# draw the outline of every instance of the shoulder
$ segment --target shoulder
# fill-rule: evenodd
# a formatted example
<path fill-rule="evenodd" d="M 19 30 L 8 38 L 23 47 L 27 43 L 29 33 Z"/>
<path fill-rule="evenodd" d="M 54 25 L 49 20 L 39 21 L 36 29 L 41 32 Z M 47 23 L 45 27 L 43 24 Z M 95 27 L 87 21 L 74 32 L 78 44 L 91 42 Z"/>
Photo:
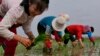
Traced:
<path fill-rule="evenodd" d="M 17 7 L 12 7 L 12 8 L 8 10 L 7 14 L 9 14 L 11 16 L 19 17 L 23 14 L 24 10 L 24 8 L 20 6 L 15 6 Z"/>
<path fill-rule="evenodd" d="M 47 17 L 43 17 L 42 20 L 48 19 L 46 20 L 50 19 L 53 19 L 57 17 L 54 16 L 45 16 Z"/>
<path fill-rule="evenodd" d="M 40 21 L 41 22 L 50 22 L 56 17 L 54 16 L 45 16 L 47 17 L 43 17 Z"/>

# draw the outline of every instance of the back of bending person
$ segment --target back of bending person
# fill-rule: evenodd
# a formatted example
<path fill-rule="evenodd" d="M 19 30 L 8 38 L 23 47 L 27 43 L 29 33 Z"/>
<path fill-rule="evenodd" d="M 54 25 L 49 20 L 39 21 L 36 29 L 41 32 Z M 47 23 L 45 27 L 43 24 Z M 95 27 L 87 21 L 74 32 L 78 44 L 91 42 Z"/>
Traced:
<path fill-rule="evenodd" d="M 76 43 L 76 40 L 78 40 L 82 48 L 84 47 L 84 45 L 82 41 L 82 35 L 88 35 L 89 40 L 91 41 L 93 45 L 95 45 L 95 41 L 93 36 L 92 35 L 93 31 L 94 33 L 94 28 L 90 26 L 86 25 L 70 25 L 66 27 L 65 31 L 64 40 L 64 44 L 66 45 L 70 39 L 72 41 L 73 47 Z M 75 38 L 74 36 L 75 34 Z"/>
<path fill-rule="evenodd" d="M 56 17 L 57 16 L 49 16 L 45 17 L 39 21 L 37 28 L 39 34 L 37 38 L 36 39 L 35 44 L 36 44 L 40 41 L 44 41 L 44 45 L 46 45 L 43 47 L 50 49 L 53 47 L 51 46 L 52 44 L 53 43 L 49 40 L 51 39 L 51 35 L 54 35 L 55 37 L 55 39 L 58 43 L 61 42 L 61 38 L 62 34 L 61 34 L 64 29 L 65 29 L 66 24 L 67 20 L 68 22 L 69 16 L 66 14 Z"/>

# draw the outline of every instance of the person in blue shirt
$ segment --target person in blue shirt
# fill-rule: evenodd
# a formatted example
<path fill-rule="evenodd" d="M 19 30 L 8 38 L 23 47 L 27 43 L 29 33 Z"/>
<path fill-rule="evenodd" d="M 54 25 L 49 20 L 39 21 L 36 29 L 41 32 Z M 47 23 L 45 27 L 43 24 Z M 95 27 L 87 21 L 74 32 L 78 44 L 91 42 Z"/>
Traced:
<path fill-rule="evenodd" d="M 55 36 L 55 40 L 59 43 L 60 41 L 61 43 L 62 31 L 64 31 L 66 24 L 66 23 L 69 19 L 69 15 L 65 14 L 63 14 L 57 17 L 55 16 L 49 16 L 45 17 L 39 21 L 37 28 L 39 35 L 38 36 L 35 40 L 35 44 L 36 44 L 40 41 L 44 41 L 44 47 L 49 48 L 47 49 L 51 49 L 52 48 L 51 44 L 52 45 L 50 38 L 51 40 L 51 34 Z"/>

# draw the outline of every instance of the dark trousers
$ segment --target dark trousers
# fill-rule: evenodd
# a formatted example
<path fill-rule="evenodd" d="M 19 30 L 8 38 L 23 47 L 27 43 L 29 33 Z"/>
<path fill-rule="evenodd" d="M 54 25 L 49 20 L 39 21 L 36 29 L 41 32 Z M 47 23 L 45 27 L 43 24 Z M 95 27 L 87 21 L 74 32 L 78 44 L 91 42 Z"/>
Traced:
<path fill-rule="evenodd" d="M 68 34 L 68 36 L 64 36 L 64 44 L 68 44 L 69 40 L 73 41 L 72 42 L 76 40 L 76 37 L 75 39 L 74 35 L 71 34 L 68 30 L 67 28 L 64 32 L 66 33 L 64 34 Z"/>
<path fill-rule="evenodd" d="M 41 41 L 44 42 L 45 47 L 44 45 L 44 47 L 51 48 L 51 46 L 50 37 L 45 34 L 46 28 L 39 23 L 37 27 L 38 33 L 39 34 L 37 38 L 35 40 L 35 44 L 36 44 Z"/>

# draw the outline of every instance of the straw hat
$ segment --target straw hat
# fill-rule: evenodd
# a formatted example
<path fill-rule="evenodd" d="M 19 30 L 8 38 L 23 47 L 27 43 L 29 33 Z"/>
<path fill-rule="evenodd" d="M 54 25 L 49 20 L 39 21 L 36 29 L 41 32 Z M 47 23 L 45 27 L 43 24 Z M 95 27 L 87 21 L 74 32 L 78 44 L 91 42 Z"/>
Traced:
<path fill-rule="evenodd" d="M 55 18 L 52 22 L 52 26 L 54 30 L 59 31 L 63 31 L 64 30 L 66 26 L 66 22 L 69 21 L 69 15 L 67 14 L 64 14 L 60 15 L 60 16 Z"/>

